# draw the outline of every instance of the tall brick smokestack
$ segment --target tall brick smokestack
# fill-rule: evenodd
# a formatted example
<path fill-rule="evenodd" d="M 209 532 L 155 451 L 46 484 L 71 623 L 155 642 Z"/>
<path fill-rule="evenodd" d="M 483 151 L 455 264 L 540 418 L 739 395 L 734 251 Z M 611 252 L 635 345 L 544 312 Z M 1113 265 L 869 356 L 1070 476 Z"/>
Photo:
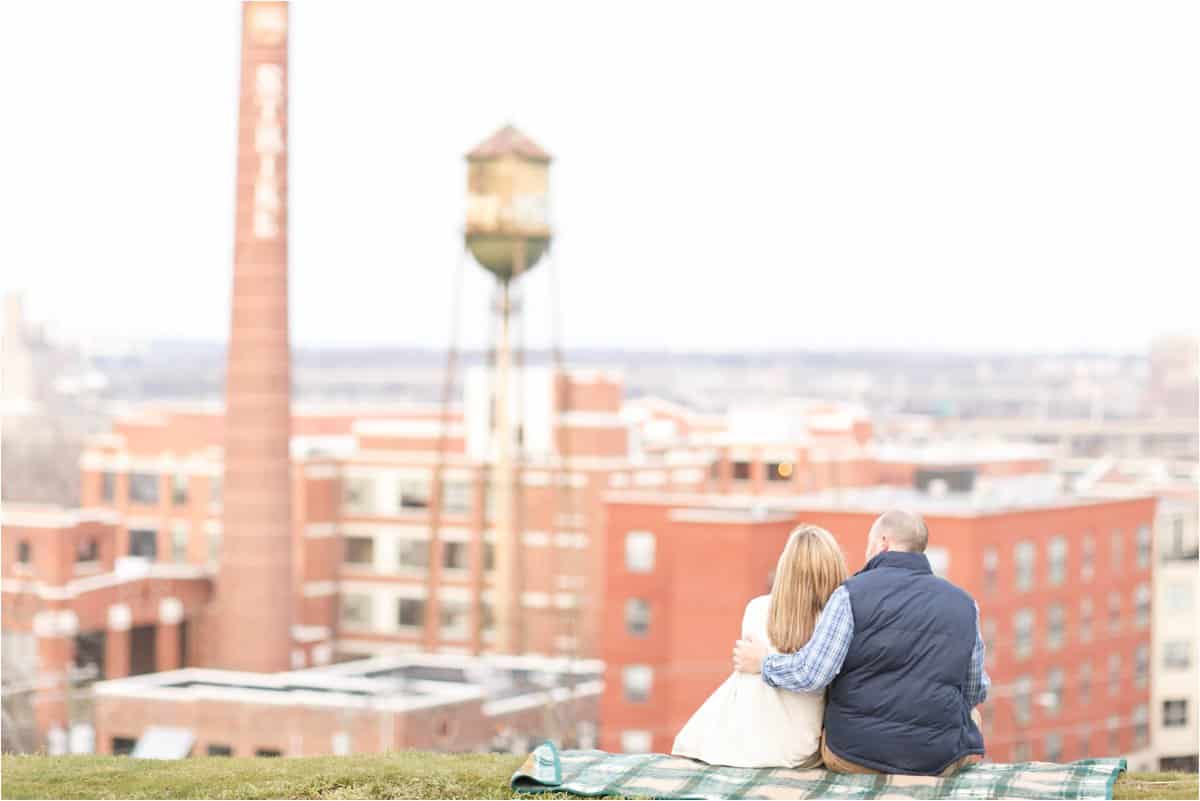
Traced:
<path fill-rule="evenodd" d="M 228 669 L 271 672 L 291 669 L 292 573 L 290 442 L 290 365 L 288 299 L 287 200 L 287 68 L 288 4 L 284 2 L 245 2 L 243 14 L 237 169 L 234 272 L 226 386 L 224 505 L 220 568 L 216 584 L 217 665 Z"/>

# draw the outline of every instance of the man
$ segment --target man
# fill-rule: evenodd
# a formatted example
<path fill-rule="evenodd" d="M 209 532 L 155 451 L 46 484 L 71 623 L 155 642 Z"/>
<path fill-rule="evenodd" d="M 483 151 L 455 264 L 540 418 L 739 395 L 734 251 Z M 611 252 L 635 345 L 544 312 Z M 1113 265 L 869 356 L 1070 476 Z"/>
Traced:
<path fill-rule="evenodd" d="M 812 693 L 828 687 L 821 750 L 827 768 L 836 772 L 948 775 L 983 758 L 984 742 L 971 710 L 986 699 L 990 681 L 984 669 L 984 645 L 979 633 L 979 608 L 965 591 L 933 575 L 925 554 L 929 532 L 919 516 L 901 511 L 890 511 L 877 518 L 869 534 L 865 567 L 836 590 L 823 608 L 810 641 L 796 653 L 769 655 L 763 642 L 739 640 L 734 650 L 735 670 L 760 674 L 769 686 Z"/>

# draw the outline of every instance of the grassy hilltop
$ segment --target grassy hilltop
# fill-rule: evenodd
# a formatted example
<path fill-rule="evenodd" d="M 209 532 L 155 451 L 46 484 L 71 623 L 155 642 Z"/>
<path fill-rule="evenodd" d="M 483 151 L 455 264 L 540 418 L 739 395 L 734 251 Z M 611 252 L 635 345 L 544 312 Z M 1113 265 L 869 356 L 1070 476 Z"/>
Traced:
<path fill-rule="evenodd" d="M 135 760 L 125 757 L 89 756 L 54 757 L 4 755 L 2 762 L 3 774 L 0 794 L 3 798 L 128 799 L 157 798 L 250 799 L 425 798 L 511 798 L 508 779 L 524 758 L 506 755 L 452 754 L 416 752 L 399 752 L 386 755 L 296 758 L 195 758 L 178 761 Z M 1191 774 L 1123 773 L 1114 790 L 1117 799 L 1197 799 L 1197 776 Z M 566 798 L 571 796 L 555 795 L 546 798 Z"/>

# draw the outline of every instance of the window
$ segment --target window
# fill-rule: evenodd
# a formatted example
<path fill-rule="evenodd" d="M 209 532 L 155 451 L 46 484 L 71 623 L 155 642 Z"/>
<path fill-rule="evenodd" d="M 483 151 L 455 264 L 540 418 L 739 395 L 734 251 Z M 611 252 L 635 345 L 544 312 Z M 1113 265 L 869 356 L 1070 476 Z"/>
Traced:
<path fill-rule="evenodd" d="M 1151 590 L 1147 584 L 1140 584 L 1135 591 L 1135 625 L 1139 628 L 1144 628 L 1150 625 L 1151 599 Z"/>
<path fill-rule="evenodd" d="M 440 614 L 440 633 L 443 638 L 461 638 L 467 636 L 469 629 L 469 603 L 465 601 L 442 599 L 439 606 Z"/>
<path fill-rule="evenodd" d="M 1114 575 L 1118 574 L 1122 571 L 1124 556 L 1124 539 L 1123 532 L 1119 529 L 1113 531 L 1111 535 L 1111 568 Z"/>
<path fill-rule="evenodd" d="M 126 737 L 113 737 L 111 741 L 111 751 L 113 755 L 130 755 L 136 746 L 136 738 Z"/>
<path fill-rule="evenodd" d="M 232 756 L 232 750 L 231 746 L 222 744 L 208 744 L 206 751 L 207 755 L 211 757 L 228 757 Z"/>
<path fill-rule="evenodd" d="M 265 748 L 257 748 L 254 754 L 258 757 L 281 757 L 281 751 L 277 749 Z"/>
<path fill-rule="evenodd" d="M 106 470 L 101 475 L 101 496 L 103 501 L 112 502 L 115 500 L 115 474 Z"/>
<path fill-rule="evenodd" d="M 625 545 L 625 555 L 626 567 L 629 572 L 648 573 L 653 571 L 655 562 L 655 536 L 651 532 L 641 531 L 632 531 L 626 534 Z"/>
<path fill-rule="evenodd" d="M 984 590 L 986 594 L 992 594 L 995 592 L 997 583 L 997 574 L 999 558 L 997 549 L 993 547 L 986 547 L 983 553 L 984 585 Z"/>
<path fill-rule="evenodd" d="M 793 465 L 789 462 L 768 462 L 766 465 L 766 472 L 768 481 L 782 482 L 789 481 L 793 475 Z"/>
<path fill-rule="evenodd" d="M 1134 748 L 1140 748 L 1145 747 L 1149 741 L 1149 732 L 1148 721 L 1149 717 L 1148 708 L 1145 704 L 1139 704 L 1134 710 L 1131 717 L 1133 723 L 1134 733 Z"/>
<path fill-rule="evenodd" d="M 1048 762 L 1060 762 L 1062 755 L 1062 740 L 1060 735 L 1056 733 L 1050 733 L 1045 736 L 1044 755 L 1044 760 Z"/>
<path fill-rule="evenodd" d="M 1050 540 L 1047 547 L 1048 553 L 1048 580 L 1051 585 L 1061 585 L 1065 581 L 1067 565 L 1068 545 L 1066 538 L 1062 536 L 1056 536 Z"/>
<path fill-rule="evenodd" d="M 718 481 L 720 477 L 720 461 L 715 461 L 710 464 L 709 475 L 711 481 Z"/>
<path fill-rule="evenodd" d="M 78 542 L 76 548 L 76 563 L 89 563 L 98 561 L 99 557 L 99 551 L 97 541 L 93 538 L 87 538 Z"/>
<path fill-rule="evenodd" d="M 429 560 L 429 542 L 423 539 L 411 538 L 402 538 L 397 540 L 397 563 L 400 570 L 423 571 L 428 568 Z"/>
<path fill-rule="evenodd" d="M 637 703 L 645 702 L 649 696 L 653 679 L 653 668 L 643 665 L 629 665 L 622 668 L 622 681 L 625 699 L 630 702 Z"/>
<path fill-rule="evenodd" d="M 449 571 L 466 571 L 469 566 L 469 551 L 467 542 L 447 541 L 442 543 L 443 551 L 443 568 Z"/>
<path fill-rule="evenodd" d="M 187 504 L 188 500 L 188 478 L 186 474 L 175 473 L 172 477 L 171 492 L 172 504 L 176 506 L 182 506 Z"/>
<path fill-rule="evenodd" d="M 1191 643 L 1186 640 L 1167 641 L 1164 645 L 1164 667 L 1171 670 L 1188 669 L 1191 663 Z"/>
<path fill-rule="evenodd" d="M 1064 622 L 1064 611 L 1061 604 L 1054 604 L 1049 607 L 1047 617 L 1047 647 L 1051 650 L 1056 650 L 1061 648 L 1063 642 Z"/>
<path fill-rule="evenodd" d="M 1163 700 L 1163 726 L 1171 728 L 1187 726 L 1187 699 Z"/>
<path fill-rule="evenodd" d="M 210 479 L 209 490 L 209 499 L 210 507 L 220 507 L 223 503 L 223 476 L 215 476 Z"/>
<path fill-rule="evenodd" d="M 365 536 L 345 536 L 344 541 L 344 562 L 349 565 L 364 567 L 374 566 L 374 549 L 375 541 L 373 537 Z"/>
<path fill-rule="evenodd" d="M 622 753 L 646 753 L 651 750 L 652 742 L 652 736 L 650 731 L 646 730 L 625 730 L 621 732 L 620 741 Z"/>
<path fill-rule="evenodd" d="M 1186 523 L 1184 515 L 1178 515 L 1172 521 L 1172 542 L 1170 554 L 1168 558 L 1178 558 L 1185 553 L 1185 529 Z"/>
<path fill-rule="evenodd" d="M 32 546 L 28 540 L 21 540 L 18 544 L 17 552 L 18 552 L 17 560 L 20 565 L 29 565 L 32 560 Z"/>
<path fill-rule="evenodd" d="M 930 564 L 933 574 L 942 578 L 946 578 L 949 570 L 950 558 L 949 552 L 947 548 L 939 546 L 931 546 L 926 549 L 926 556 Z"/>
<path fill-rule="evenodd" d="M 637 598 L 631 598 L 626 601 L 625 608 L 625 621 L 627 633 L 632 636 L 643 637 L 648 633 L 650 622 L 650 606 L 647 601 Z"/>
<path fill-rule="evenodd" d="M 1013 714 L 1017 724 L 1024 725 L 1030 721 L 1031 711 L 1032 679 L 1027 676 L 1021 676 L 1013 684 Z"/>
<path fill-rule="evenodd" d="M 1092 637 L 1093 614 L 1094 614 L 1092 598 L 1083 598 L 1080 602 L 1080 612 L 1078 628 L 1078 633 L 1080 641 L 1086 643 L 1091 641 Z"/>
<path fill-rule="evenodd" d="M 131 529 L 129 533 L 129 555 L 154 560 L 157 555 L 157 531 L 148 529 Z"/>
<path fill-rule="evenodd" d="M 1114 715 L 1108 717 L 1106 722 L 1108 745 L 1108 751 L 1111 756 L 1116 756 L 1120 754 L 1121 750 L 1120 744 L 1119 717 Z"/>
<path fill-rule="evenodd" d="M 429 507 L 430 482 L 427 476 L 403 476 L 398 480 L 397 505 L 401 510 L 410 509 L 425 509 Z"/>
<path fill-rule="evenodd" d="M 425 615 L 425 603 L 424 599 L 403 598 L 398 600 L 397 617 L 397 624 L 402 628 L 418 628 L 423 627 Z"/>
<path fill-rule="evenodd" d="M 483 542 L 483 571 L 488 572 L 493 571 L 495 566 L 495 552 L 494 543 L 490 542 Z"/>
<path fill-rule="evenodd" d="M 1158 770 L 1164 772 L 1172 772 L 1195 773 L 1200 769 L 1200 759 L 1194 754 L 1189 756 L 1173 757 L 1160 757 L 1158 764 Z"/>
<path fill-rule="evenodd" d="M 1023 740 L 1014 743 L 1013 750 L 1013 761 L 1018 763 L 1023 762 L 1027 762 L 1031 760 L 1031 747 L 1029 743 Z"/>
<path fill-rule="evenodd" d="M 368 628 L 372 626 L 373 618 L 372 598 L 368 595 L 356 594 L 345 594 L 340 597 L 340 618 L 343 625 L 360 628 Z"/>
<path fill-rule="evenodd" d="M 1028 591 L 1033 588 L 1036 553 L 1036 547 L 1034 543 L 1029 541 L 1022 541 L 1015 546 L 1014 557 L 1016 573 L 1015 584 L 1018 591 Z"/>
<path fill-rule="evenodd" d="M 351 514 L 364 515 L 371 515 L 374 511 L 374 483 L 371 478 L 363 477 L 347 477 L 343 485 L 343 497 L 342 502 L 344 511 Z"/>
<path fill-rule="evenodd" d="M 1193 597 L 1191 584 L 1184 582 L 1171 582 L 1165 586 L 1165 599 L 1167 610 L 1171 612 L 1190 613 L 1193 607 Z"/>
<path fill-rule="evenodd" d="M 129 477 L 129 494 L 131 502 L 144 505 L 157 505 L 159 501 L 159 482 L 157 474 L 131 473 Z"/>
<path fill-rule="evenodd" d="M 494 631 L 495 621 L 494 612 L 490 603 L 482 602 L 479 607 L 480 623 L 481 634 L 485 636 L 491 635 Z"/>
<path fill-rule="evenodd" d="M 1109 632 L 1113 635 L 1119 634 L 1121 629 L 1121 597 L 1119 593 L 1115 592 L 1110 592 L 1108 601 L 1109 611 Z"/>
<path fill-rule="evenodd" d="M 732 475 L 734 480 L 741 481 L 748 481 L 751 475 L 750 466 L 750 462 L 745 460 L 740 460 L 732 462 Z"/>
<path fill-rule="evenodd" d="M 171 533 L 172 551 L 172 560 L 177 563 L 184 563 L 188 561 L 188 556 L 187 551 L 188 547 L 189 529 L 186 523 L 178 522 L 173 524 Z"/>
<path fill-rule="evenodd" d="M 207 535 L 208 543 L 208 557 L 210 562 L 218 562 L 221 548 L 221 534 L 219 529 L 214 528 L 210 528 Z"/>
<path fill-rule="evenodd" d="M 1095 543 L 1094 536 L 1090 533 L 1084 536 L 1081 545 L 1081 566 L 1080 573 L 1082 581 L 1089 582 L 1093 579 L 1094 575 L 1095 551 Z"/>
<path fill-rule="evenodd" d="M 469 514 L 472 507 L 472 500 L 473 486 L 468 480 L 444 479 L 442 483 L 443 493 L 442 509 L 446 514 Z"/>
<path fill-rule="evenodd" d="M 1014 651 L 1016 658 L 1021 659 L 1029 657 L 1032 652 L 1032 646 L 1034 622 L 1034 611 L 1027 609 L 1023 609 L 1014 614 L 1014 629 L 1015 647 Z"/>
<path fill-rule="evenodd" d="M 1151 528 L 1147 525 L 1143 525 L 1138 527 L 1136 534 L 1137 562 L 1139 568 L 1145 568 L 1149 567 L 1151 561 L 1152 545 Z"/>
<path fill-rule="evenodd" d="M 1121 661 L 1121 655 L 1114 653 L 1109 655 L 1108 662 L 1108 695 L 1111 697 L 1119 695 L 1120 685 Z"/>
<path fill-rule="evenodd" d="M 1092 676 L 1092 667 L 1090 663 L 1085 662 L 1079 666 L 1079 681 L 1078 688 L 1079 702 L 1080 706 L 1085 707 L 1090 704 L 1090 696 Z"/>
<path fill-rule="evenodd" d="M 158 506 L 158 476 L 145 472 L 130 472 L 130 502 L 147 506 Z"/>
<path fill-rule="evenodd" d="M 1046 694 L 1043 705 L 1048 714 L 1057 714 L 1062 704 L 1062 697 L 1064 682 L 1064 675 L 1062 670 L 1058 668 L 1052 668 L 1047 675 Z"/>
<path fill-rule="evenodd" d="M 1144 688 L 1148 683 L 1149 660 L 1148 645 L 1143 644 L 1138 646 L 1135 652 L 1135 686 L 1139 688 Z"/>

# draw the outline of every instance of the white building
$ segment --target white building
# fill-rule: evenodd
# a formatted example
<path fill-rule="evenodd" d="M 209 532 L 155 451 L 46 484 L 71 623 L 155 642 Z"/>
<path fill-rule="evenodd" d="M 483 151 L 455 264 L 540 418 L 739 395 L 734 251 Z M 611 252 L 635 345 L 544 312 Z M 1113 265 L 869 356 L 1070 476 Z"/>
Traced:
<path fill-rule="evenodd" d="M 1200 672 L 1198 668 L 1200 632 L 1197 623 L 1197 598 L 1200 581 L 1198 518 L 1200 511 L 1197 488 L 1200 471 L 1195 465 L 1185 470 L 1181 463 L 1169 464 L 1161 460 L 1104 460 L 1094 463 L 1076 482 L 1076 489 L 1097 495 L 1156 494 L 1159 498 L 1155 529 L 1155 548 L 1151 676 L 1150 749 L 1130 757 L 1131 768 L 1197 772 L 1199 765 Z"/>

